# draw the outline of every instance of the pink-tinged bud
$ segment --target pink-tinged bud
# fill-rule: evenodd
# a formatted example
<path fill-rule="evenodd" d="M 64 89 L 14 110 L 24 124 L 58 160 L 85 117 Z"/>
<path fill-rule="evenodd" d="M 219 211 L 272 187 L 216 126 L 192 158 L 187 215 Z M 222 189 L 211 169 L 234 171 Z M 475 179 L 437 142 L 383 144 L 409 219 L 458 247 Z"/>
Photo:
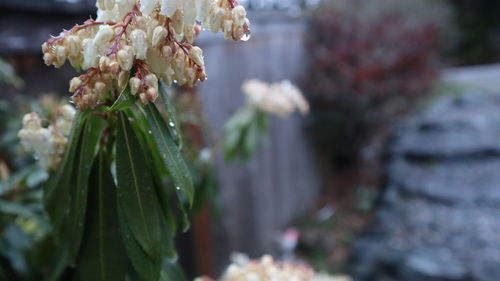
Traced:
<path fill-rule="evenodd" d="M 145 93 L 141 93 L 139 94 L 140 102 L 145 105 L 146 104 L 149 102 L 147 96 L 147 94 Z"/>
<path fill-rule="evenodd" d="M 109 65 L 109 72 L 116 75 L 120 72 L 120 67 L 118 63 L 119 62 L 114 61 L 110 61 L 112 62 Z"/>
<path fill-rule="evenodd" d="M 119 64 L 122 69 L 128 71 L 132 68 L 133 64 L 134 56 L 134 51 L 132 47 L 130 46 L 126 46 L 122 48 L 122 49 L 118 51 L 117 55 Z"/>
<path fill-rule="evenodd" d="M 238 6 L 236 6 L 232 11 L 232 18 L 234 22 L 237 26 L 242 26 L 245 24 L 245 20 L 247 15 L 247 13 L 244 7 L 240 5 Z"/>
<path fill-rule="evenodd" d="M 156 75 L 152 73 L 150 74 L 149 74 L 144 78 L 145 82 L 145 83 L 148 87 L 152 87 L 158 90 L 158 79 Z"/>
<path fill-rule="evenodd" d="M 69 92 L 73 93 L 77 90 L 79 89 L 82 84 L 82 82 L 80 78 L 78 77 L 74 77 L 70 82 Z"/>
<path fill-rule="evenodd" d="M 129 75 L 130 75 L 128 71 L 121 71 L 118 76 L 118 85 L 120 92 L 125 86 L 126 88 L 126 84 L 128 81 Z"/>
<path fill-rule="evenodd" d="M 162 26 L 156 26 L 153 32 L 152 41 L 152 46 L 157 46 L 164 42 L 168 34 L 168 32 L 166 28 Z"/>
<path fill-rule="evenodd" d="M 193 46 L 189 51 L 189 58 L 193 60 L 198 66 L 204 66 L 204 62 L 203 53 L 202 49 L 196 46 Z"/>
<path fill-rule="evenodd" d="M 94 42 L 95 46 L 100 47 L 110 42 L 114 35 L 114 32 L 110 25 L 101 25 L 97 33 L 94 38 Z"/>
<path fill-rule="evenodd" d="M 49 53 L 45 53 L 43 57 L 44 61 L 44 63 L 48 66 L 52 65 L 55 60 L 55 56 L 53 54 Z"/>
<path fill-rule="evenodd" d="M 147 56 L 147 51 L 148 47 L 147 40 L 146 42 L 147 37 L 146 33 L 142 30 L 138 29 L 136 29 L 130 34 L 130 39 L 134 48 L 137 59 L 145 60 Z"/>
<path fill-rule="evenodd" d="M 103 97 L 105 95 L 106 89 L 106 84 L 100 81 L 99 81 L 94 84 L 94 90 L 95 94 L 99 97 Z"/>
<path fill-rule="evenodd" d="M 99 60 L 99 69 L 103 72 L 108 72 L 111 61 L 111 59 L 110 58 L 106 56 L 101 56 Z"/>
<path fill-rule="evenodd" d="M 200 25 L 198 24 L 196 24 L 193 29 L 194 35 L 196 37 L 198 37 L 200 35 L 201 31 L 202 30 Z"/>
<path fill-rule="evenodd" d="M 148 89 L 146 93 L 147 97 L 148 100 L 154 102 L 158 97 L 158 91 L 154 88 L 152 87 Z"/>
<path fill-rule="evenodd" d="M 141 86 L 141 81 L 140 79 L 136 77 L 133 77 L 129 80 L 130 88 L 132 95 L 136 95 L 138 92 Z"/>

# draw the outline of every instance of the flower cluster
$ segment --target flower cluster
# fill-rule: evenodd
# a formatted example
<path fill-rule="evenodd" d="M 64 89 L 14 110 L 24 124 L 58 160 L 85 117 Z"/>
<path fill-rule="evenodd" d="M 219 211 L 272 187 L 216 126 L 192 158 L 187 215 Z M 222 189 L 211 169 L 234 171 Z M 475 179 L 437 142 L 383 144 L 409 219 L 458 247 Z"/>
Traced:
<path fill-rule="evenodd" d="M 269 84 L 256 80 L 249 80 L 244 83 L 242 87 L 243 92 L 247 95 L 248 103 L 257 107 L 264 111 L 284 117 L 289 115 L 297 109 L 303 114 L 307 114 L 309 111 L 309 107 L 308 103 L 305 99 L 300 90 L 289 81 L 285 80 L 277 83 Z"/>
<path fill-rule="evenodd" d="M 66 143 L 67 143 L 75 113 L 75 109 L 69 105 L 65 105 L 57 108 L 54 113 L 54 118 L 50 123 L 50 125 L 46 128 L 42 126 L 42 120 L 38 114 L 33 112 L 25 115 L 23 118 L 23 128 L 19 131 L 18 135 L 24 148 L 28 151 L 34 151 L 35 158 L 39 159 L 41 166 L 46 170 L 52 170 L 57 166 L 61 159 Z"/>
<path fill-rule="evenodd" d="M 294 281 L 352 281 L 351 277 L 343 276 L 331 276 L 324 274 L 317 274 L 310 266 L 278 262 L 268 255 L 264 256 L 259 260 L 249 260 L 244 256 L 238 255 L 236 261 L 228 267 L 220 281 Z M 212 279 L 205 277 L 195 279 L 195 281 L 212 281 Z"/>
<path fill-rule="evenodd" d="M 158 96 L 158 81 L 162 80 L 169 85 L 175 82 L 179 85 L 193 86 L 199 81 L 204 81 L 206 76 L 202 49 L 191 44 L 204 27 L 215 33 L 222 31 L 226 39 L 240 40 L 245 41 L 249 38 L 250 30 L 245 8 L 234 0 L 97 0 L 97 20 L 88 20 L 82 25 L 78 25 L 69 30 L 63 31 L 58 37 L 52 37 L 42 45 L 45 64 L 60 67 L 68 60 L 75 69 L 87 70 L 84 74 L 73 79 L 70 84 L 73 102 L 81 109 L 97 106 L 107 101 L 116 99 L 116 94 L 130 84 L 131 93 L 136 96 L 144 104 L 155 100 Z"/>

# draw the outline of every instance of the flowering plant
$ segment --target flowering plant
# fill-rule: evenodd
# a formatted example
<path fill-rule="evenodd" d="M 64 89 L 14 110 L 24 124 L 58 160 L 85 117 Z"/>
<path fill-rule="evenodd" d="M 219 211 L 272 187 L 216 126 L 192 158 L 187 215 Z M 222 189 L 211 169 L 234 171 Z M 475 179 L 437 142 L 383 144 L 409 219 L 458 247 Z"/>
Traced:
<path fill-rule="evenodd" d="M 303 96 L 300 90 L 288 80 L 269 84 L 258 80 L 250 80 L 243 83 L 242 89 L 247 98 L 246 104 L 235 113 L 228 121 L 225 126 L 223 139 L 225 156 L 228 161 L 232 160 L 236 157 L 240 157 L 246 160 L 251 156 L 258 146 L 260 138 L 264 133 L 267 127 L 267 118 L 269 114 L 276 115 L 285 118 L 297 110 L 303 114 L 309 113 L 309 105 Z"/>
<path fill-rule="evenodd" d="M 58 242 L 58 259 L 46 280 L 155 280 L 182 280 L 175 265 L 177 255 L 173 243 L 173 238 L 178 229 L 188 229 L 187 213 L 195 197 L 191 176 L 180 150 L 181 135 L 177 118 L 165 86 L 173 84 L 191 86 L 206 79 L 202 50 L 191 44 L 201 31 L 201 26 L 214 32 L 222 31 L 226 39 L 246 41 L 249 37 L 249 24 L 245 9 L 234 0 L 97 0 L 97 18 L 76 26 L 48 40 L 42 46 L 45 64 L 60 67 L 68 60 L 75 69 L 85 72 L 70 81 L 71 102 L 78 108 L 65 107 L 61 114 L 65 123 L 59 124 L 58 118 L 46 129 L 36 114 L 28 114 L 19 135 L 27 147 L 33 148 L 51 174 L 44 188 L 44 205 Z M 160 113 L 160 109 L 168 113 L 167 120 Z M 72 118 L 72 126 L 67 125 Z"/>

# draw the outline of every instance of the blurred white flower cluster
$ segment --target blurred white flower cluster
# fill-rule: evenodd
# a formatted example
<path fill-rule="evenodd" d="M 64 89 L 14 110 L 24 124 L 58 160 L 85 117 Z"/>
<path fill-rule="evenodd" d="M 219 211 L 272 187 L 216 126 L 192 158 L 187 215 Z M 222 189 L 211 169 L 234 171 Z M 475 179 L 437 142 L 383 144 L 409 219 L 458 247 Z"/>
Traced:
<path fill-rule="evenodd" d="M 72 123 L 75 113 L 75 109 L 69 105 L 65 105 L 57 108 L 54 113 L 54 119 L 50 121 L 50 125 L 46 128 L 42 126 L 42 118 L 35 112 L 27 114 L 23 117 L 23 128 L 19 131 L 18 135 L 24 148 L 28 151 L 33 151 L 36 159 L 38 159 L 42 168 L 48 171 L 54 169 L 60 161 L 71 130 Z"/>
<path fill-rule="evenodd" d="M 243 84 L 242 89 L 246 95 L 249 104 L 257 107 L 260 109 L 269 113 L 276 114 L 282 117 L 287 117 L 297 109 L 299 111 L 303 114 L 307 114 L 309 111 L 309 105 L 301 91 L 288 80 L 270 84 L 257 80 L 248 80 Z"/>
<path fill-rule="evenodd" d="M 235 0 L 97 0 L 97 20 L 88 20 L 82 25 L 78 25 L 56 37 L 52 37 L 42 45 L 45 64 L 60 67 L 68 60 L 75 69 L 84 69 L 86 73 L 73 79 L 70 84 L 73 102 L 81 109 L 98 106 L 106 98 L 116 99 L 116 93 L 122 91 L 130 82 L 131 91 L 144 104 L 155 100 L 158 96 L 158 80 L 162 79 L 169 85 L 173 83 L 192 86 L 198 82 L 206 79 L 203 55 L 201 48 L 192 45 L 193 40 L 200 34 L 202 26 L 215 33 L 222 31 L 226 39 L 240 40 L 244 41 L 249 38 L 250 30 L 245 8 Z"/>
<path fill-rule="evenodd" d="M 316 274 L 314 270 L 310 267 L 305 265 L 299 265 L 275 261 L 271 256 L 266 255 L 259 260 L 250 260 L 246 262 L 235 262 L 228 267 L 222 277 L 219 281 L 353 281 L 348 276 L 339 276 L 335 277 L 324 274 Z M 195 281 L 210 281 L 212 280 L 206 277 L 196 278 Z"/>

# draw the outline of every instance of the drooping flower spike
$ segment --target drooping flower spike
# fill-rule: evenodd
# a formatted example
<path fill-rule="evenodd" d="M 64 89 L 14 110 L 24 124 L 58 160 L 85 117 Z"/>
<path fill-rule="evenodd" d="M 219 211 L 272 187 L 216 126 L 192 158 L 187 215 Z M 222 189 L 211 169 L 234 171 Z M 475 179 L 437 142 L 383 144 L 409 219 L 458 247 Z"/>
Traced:
<path fill-rule="evenodd" d="M 72 100 L 80 109 L 93 108 L 110 99 L 116 99 L 116 93 L 124 89 L 129 84 L 132 93 L 144 104 L 155 101 L 158 96 L 158 81 L 162 80 L 169 85 L 173 84 L 193 86 L 198 82 L 206 79 L 203 52 L 199 47 L 191 45 L 195 38 L 201 33 L 202 27 L 215 33 L 222 31 L 226 39 L 246 41 L 249 37 L 250 30 L 245 8 L 235 0 L 98 0 L 97 18 L 88 20 L 83 24 L 64 31 L 58 37 L 52 37 L 42 45 L 45 64 L 60 67 L 68 60 L 74 68 L 85 70 L 85 73 L 71 80 L 69 91 L 73 93 Z"/>

